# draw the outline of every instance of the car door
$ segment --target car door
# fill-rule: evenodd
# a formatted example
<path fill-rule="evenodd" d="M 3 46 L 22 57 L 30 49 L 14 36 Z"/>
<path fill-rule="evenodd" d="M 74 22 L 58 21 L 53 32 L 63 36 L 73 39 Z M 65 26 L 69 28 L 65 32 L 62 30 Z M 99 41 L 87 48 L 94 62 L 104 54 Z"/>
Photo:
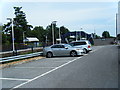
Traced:
<path fill-rule="evenodd" d="M 70 55 L 70 50 L 71 50 L 69 46 L 61 45 L 60 53 L 63 57 L 64 56 Z"/>
<path fill-rule="evenodd" d="M 66 50 L 64 45 L 60 45 L 59 48 L 59 55 L 61 56 L 65 56 L 67 53 L 67 48 Z"/>
<path fill-rule="evenodd" d="M 54 45 L 50 48 L 52 49 L 52 53 L 56 56 L 59 56 L 60 54 L 60 45 Z"/>

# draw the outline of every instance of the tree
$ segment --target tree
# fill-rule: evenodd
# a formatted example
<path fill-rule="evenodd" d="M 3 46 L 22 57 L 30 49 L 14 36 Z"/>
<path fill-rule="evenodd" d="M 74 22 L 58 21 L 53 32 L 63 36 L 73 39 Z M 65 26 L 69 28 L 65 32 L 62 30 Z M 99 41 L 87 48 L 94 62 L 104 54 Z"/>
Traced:
<path fill-rule="evenodd" d="M 110 35 L 108 31 L 104 31 L 102 34 L 103 37 L 106 38 L 110 38 Z"/>
<path fill-rule="evenodd" d="M 37 37 L 38 38 L 40 42 L 45 41 L 46 30 L 43 30 L 45 29 L 41 26 L 36 26 L 31 32 L 30 31 L 28 36 L 31 37 Z"/>
<path fill-rule="evenodd" d="M 15 12 L 14 15 L 15 13 L 15 18 L 13 18 L 14 31 L 14 35 L 15 41 L 16 43 L 20 43 L 23 42 L 23 33 L 24 31 L 27 37 L 28 34 L 27 33 L 31 30 L 32 26 L 33 25 L 28 25 L 28 23 L 26 19 L 26 15 L 22 10 L 21 12 L 22 7 L 14 7 Z M 12 35 L 11 30 L 11 26 L 12 22 L 11 21 L 9 22 L 3 26 L 4 30 L 6 33 L 10 33 L 10 37 Z"/>
<path fill-rule="evenodd" d="M 46 34 L 49 42 L 52 42 L 52 26 L 50 25 L 49 24 L 46 28 Z"/>
<path fill-rule="evenodd" d="M 67 27 L 61 26 L 60 29 L 61 35 L 66 34 L 64 33 L 70 32 L 69 29 L 65 28 Z"/>
<path fill-rule="evenodd" d="M 48 38 L 48 39 L 51 43 L 53 40 L 53 35 L 51 34 L 53 34 L 52 30 L 52 26 L 53 26 L 54 34 L 54 42 L 56 42 L 56 40 L 59 36 L 58 37 L 59 33 L 59 28 L 55 26 L 57 25 L 55 24 L 50 24 L 52 25 L 48 25 L 46 28 L 46 34 Z"/>
<path fill-rule="evenodd" d="M 3 27 L 3 26 L 1 24 L 0 29 L 1 32 Z"/>
<path fill-rule="evenodd" d="M 53 25 L 54 33 L 54 40 L 56 43 L 56 39 L 59 38 L 59 28 L 60 30 L 60 34 L 62 35 L 70 31 L 65 27 L 63 26 L 59 27 L 61 28 L 56 27 L 56 24 Z M 46 34 L 48 37 L 48 39 L 51 43 L 53 39 L 52 36 L 52 25 L 48 25 L 46 28 Z"/>

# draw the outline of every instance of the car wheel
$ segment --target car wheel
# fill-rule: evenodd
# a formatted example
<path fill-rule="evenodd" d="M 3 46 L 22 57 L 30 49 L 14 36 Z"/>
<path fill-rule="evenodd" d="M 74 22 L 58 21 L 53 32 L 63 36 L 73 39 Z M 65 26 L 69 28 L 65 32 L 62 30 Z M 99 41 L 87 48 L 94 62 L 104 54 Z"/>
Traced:
<path fill-rule="evenodd" d="M 75 51 L 71 51 L 70 56 L 74 57 L 77 56 L 77 52 Z"/>
<path fill-rule="evenodd" d="M 46 55 L 47 58 L 51 58 L 53 56 L 52 52 L 48 52 Z"/>
<path fill-rule="evenodd" d="M 88 52 L 84 47 L 83 51 L 86 55 Z"/>

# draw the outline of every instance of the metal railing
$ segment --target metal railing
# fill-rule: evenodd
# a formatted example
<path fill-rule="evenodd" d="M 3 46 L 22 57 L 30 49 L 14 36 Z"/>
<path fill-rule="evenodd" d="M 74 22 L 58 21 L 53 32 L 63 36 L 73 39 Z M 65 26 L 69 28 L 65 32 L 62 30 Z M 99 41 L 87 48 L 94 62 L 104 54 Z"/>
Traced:
<path fill-rule="evenodd" d="M 32 57 L 39 56 L 43 55 L 43 52 L 35 52 L 37 53 L 28 54 L 15 56 L 8 57 L 4 58 L 0 58 L 0 63 L 11 61 L 22 59 L 24 59 Z"/>

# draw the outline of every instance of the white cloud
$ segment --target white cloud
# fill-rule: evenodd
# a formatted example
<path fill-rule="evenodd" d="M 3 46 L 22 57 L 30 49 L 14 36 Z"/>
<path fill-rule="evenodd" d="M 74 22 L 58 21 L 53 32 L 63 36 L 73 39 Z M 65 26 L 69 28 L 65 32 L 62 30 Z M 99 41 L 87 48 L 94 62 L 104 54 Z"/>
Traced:
<path fill-rule="evenodd" d="M 81 23 L 86 21 L 93 20 L 93 21 L 97 19 L 104 19 L 113 17 L 113 15 L 108 12 L 107 14 L 106 11 L 110 9 L 107 8 L 85 8 L 85 9 L 69 10 L 52 10 L 48 9 L 48 10 L 41 11 L 36 14 L 35 14 L 34 10 L 32 13 L 34 14 L 29 13 L 31 12 L 27 13 L 27 17 L 31 24 L 32 23 L 45 24 L 45 25 L 49 23 L 52 23 L 50 22 L 54 20 L 58 21 L 59 24 L 67 23 L 68 24 L 76 22 L 81 22 Z M 36 20 L 35 19 L 35 17 L 37 17 Z M 33 17 L 34 17 L 34 18 L 30 18 Z"/>

